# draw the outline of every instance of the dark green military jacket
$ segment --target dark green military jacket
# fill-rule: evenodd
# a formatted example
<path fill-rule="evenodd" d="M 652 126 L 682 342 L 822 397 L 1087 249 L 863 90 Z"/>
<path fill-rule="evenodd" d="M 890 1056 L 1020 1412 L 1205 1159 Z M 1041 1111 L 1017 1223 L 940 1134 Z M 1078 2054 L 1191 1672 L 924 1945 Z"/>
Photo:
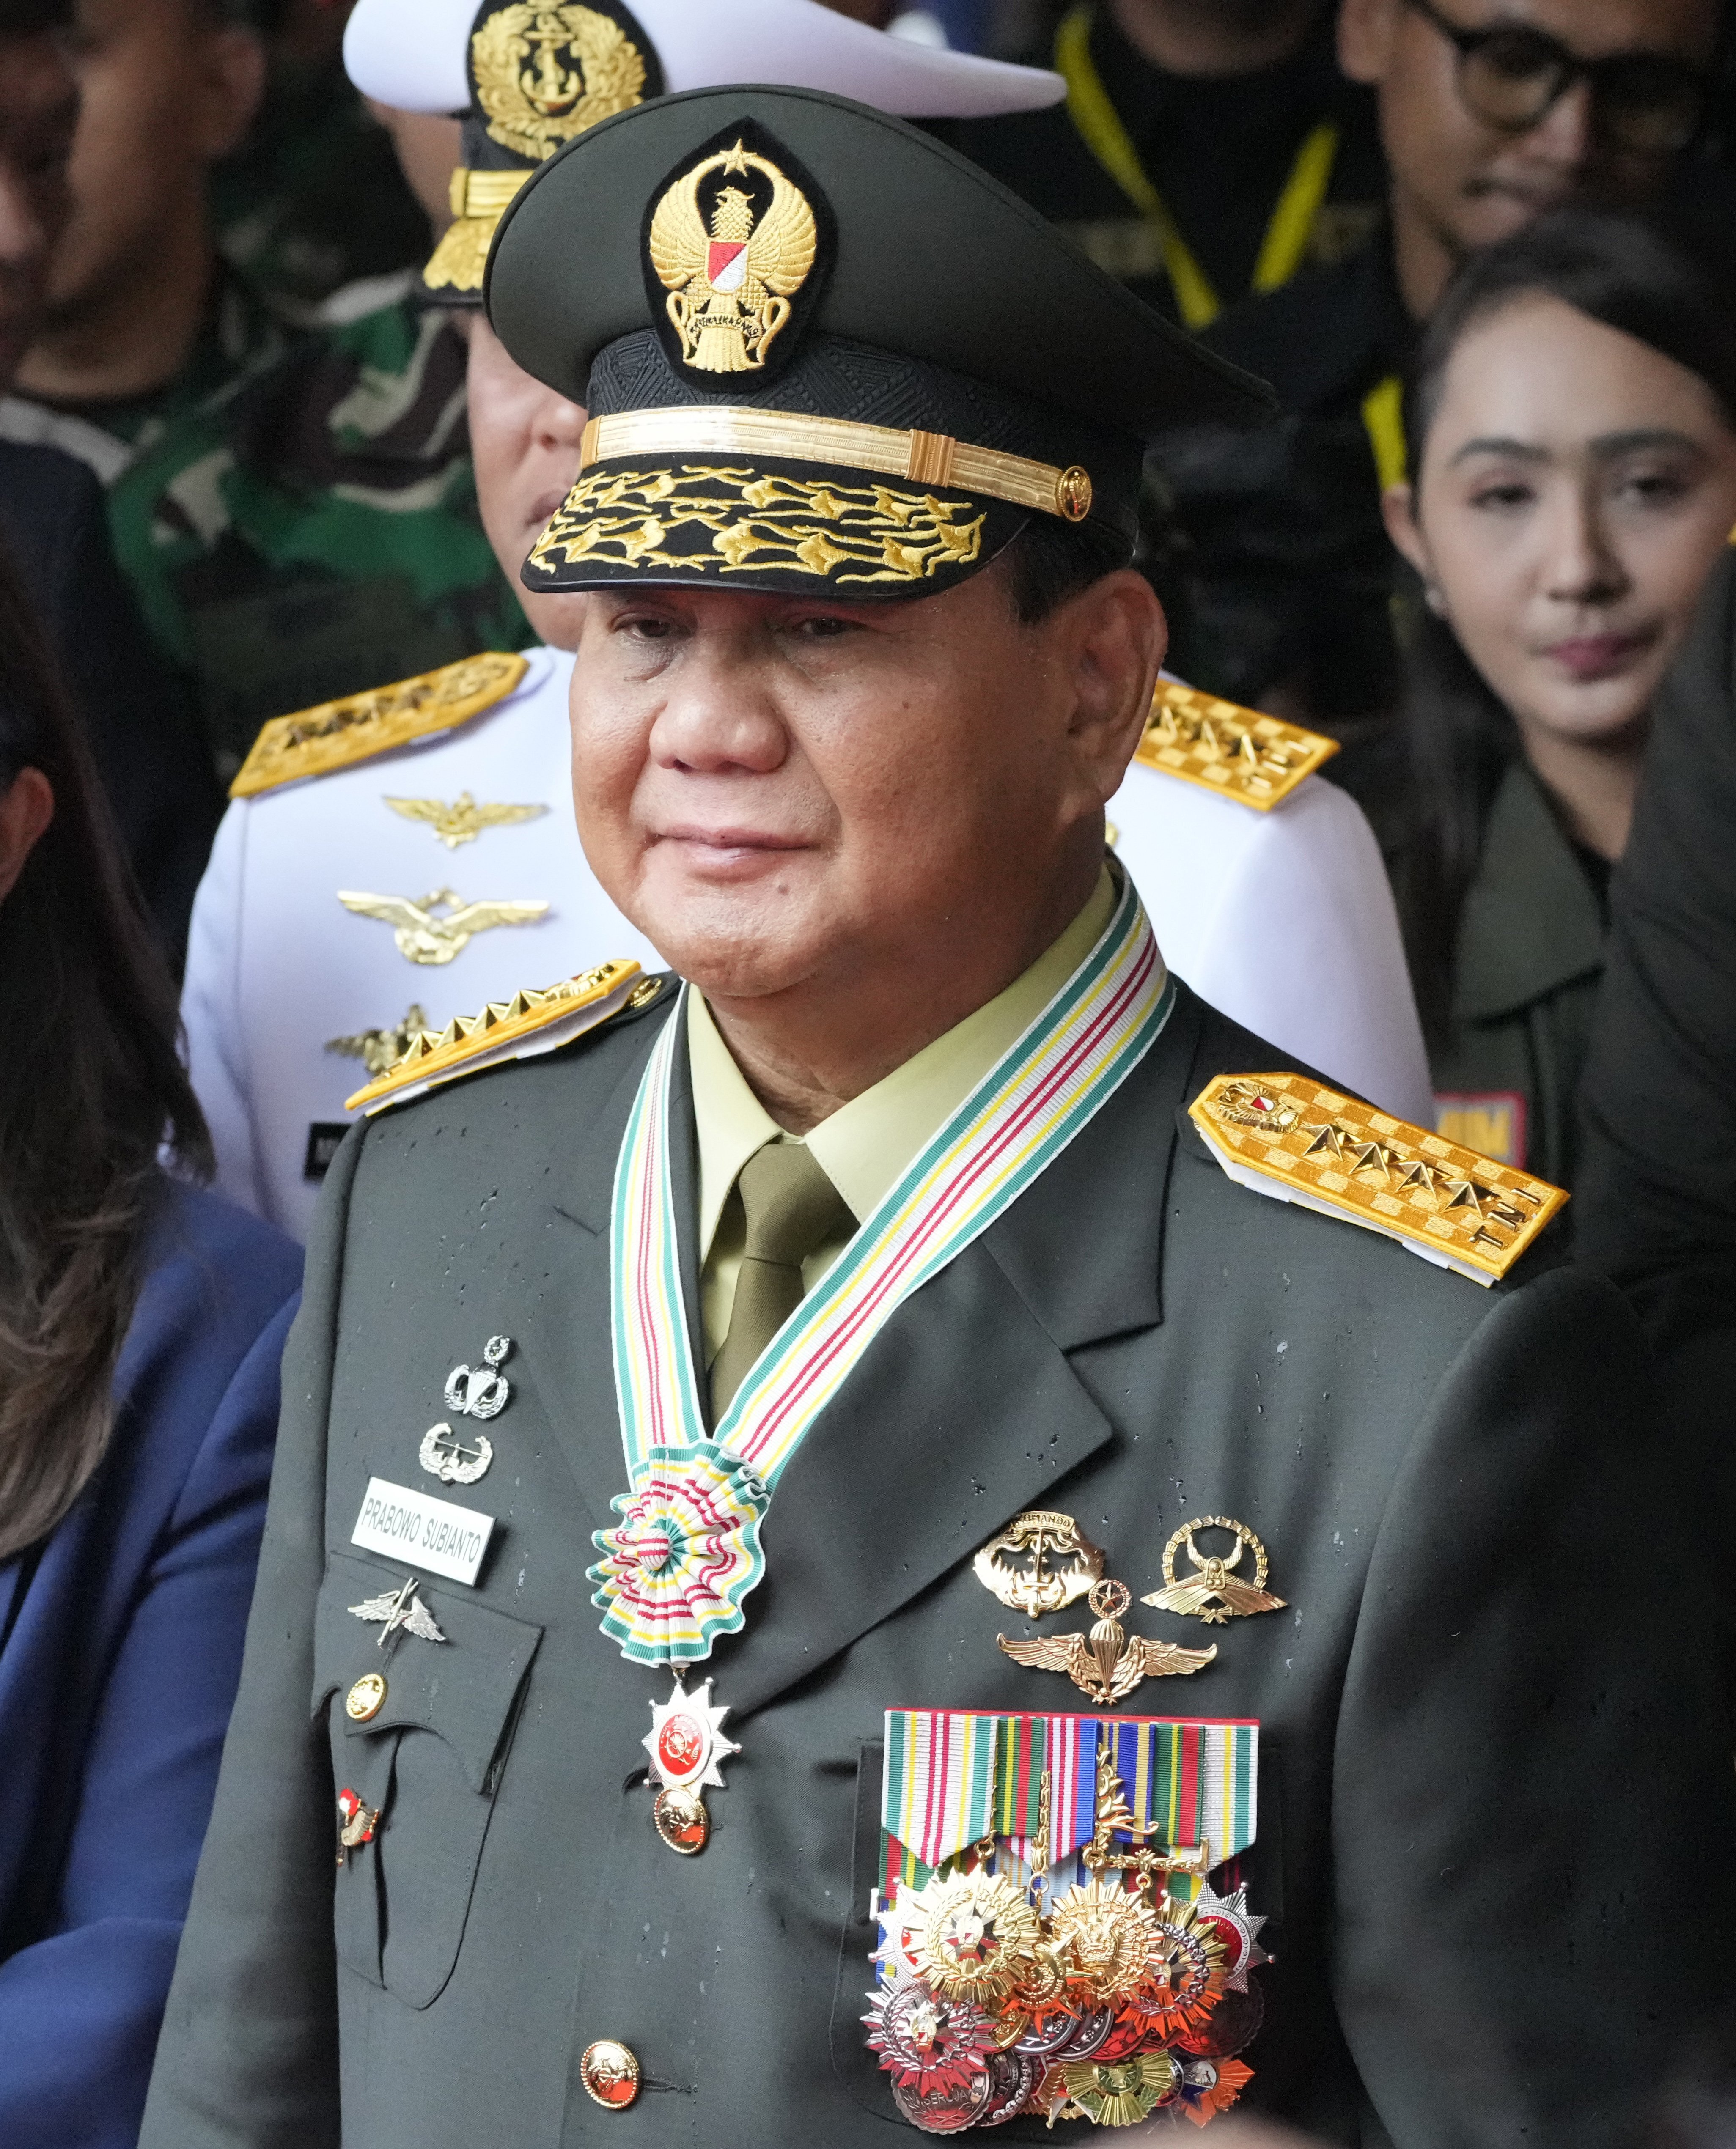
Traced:
<path fill-rule="evenodd" d="M 1457 946 L 1452 1037 L 1431 1059 L 1439 1125 L 1449 1136 L 1564 1185 L 1571 1185 L 1577 1148 L 1577 1097 L 1604 963 L 1606 924 L 1599 898 L 1530 767 L 1517 760 L 1507 769 L 1491 808 L 1479 863 L 1462 916 Z"/>
<path fill-rule="evenodd" d="M 116 549 L 160 649 L 191 678 L 215 773 L 228 784 L 264 722 L 279 715 L 415 675 L 488 648 L 513 650 L 535 639 L 487 542 L 476 507 L 465 410 L 465 349 L 447 315 L 406 299 L 298 341 L 292 350 L 234 395 L 188 416 L 118 480 L 109 496 Z"/>
<path fill-rule="evenodd" d="M 1733 1900 L 1729 1751 L 1708 1683 L 1690 1520 L 1672 1501 L 1669 1458 L 1649 1442 L 1633 1321 L 1610 1286 L 1564 1269 L 1487 1291 L 1377 1237 L 1236 1186 L 1196 1139 L 1184 1109 L 1212 1074 L 1277 1058 L 1182 989 L 1167 1029 L 1138 1069 L 1032 1189 L 892 1317 L 787 1469 L 763 1529 L 767 1567 L 745 1624 L 706 1664 L 738 1743 L 700 1857 L 673 1856 L 653 1832 L 642 1742 L 668 1683 L 603 1639 L 584 1572 L 624 1477 L 609 1346 L 609 1215 L 621 1133 L 668 997 L 542 1058 L 484 1073 L 375 1118 L 348 1140 L 328 1181 L 284 1383 L 285 1413 L 244 1672 L 143 2131 L 143 2149 L 536 2149 L 591 2142 L 658 2149 L 835 2149 L 892 2141 L 893 2101 L 863 2042 L 885 1710 L 889 1705 L 1047 1711 L 1084 1705 L 1063 1677 L 1016 1667 L 995 1645 L 1019 1621 L 975 1579 L 970 1555 L 1025 1507 L 1069 1511 L 1137 1595 L 1159 1586 L 1165 1539 L 1190 1517 L 1234 1515 L 1263 1538 L 1285 1609 L 1217 1628 L 1218 1660 L 1186 1682 L 1147 1682 L 1125 1713 L 1258 1718 L 1263 1729 L 1259 1833 L 1246 1876 L 1275 1954 L 1249 2099 L 1335 2142 L 1592 2149 L 1611 2141 L 1673 2037 L 1719 1994 Z M 497 1331 L 513 1339 L 490 1474 L 451 1497 L 497 1519 L 478 1586 L 423 1582 L 445 1646 L 405 1638 L 386 1659 L 353 1607 L 405 1573 L 350 1543 L 370 1476 L 412 1485 L 449 1370 Z M 626 2114 L 583 2094 L 577 2056 L 603 2036 L 634 2049 L 647 2086 Z M 691 1101 L 677 1085 L 673 1149 L 690 1306 L 696 1306 Z M 376 1838 L 337 1867 L 335 1796 L 348 1788 L 384 1815 Z M 360 1725 L 344 1712 L 352 1681 L 384 1668 L 387 1704 Z M 1129 1623 L 1197 1645 L 1204 1628 L 1135 1606 Z"/>

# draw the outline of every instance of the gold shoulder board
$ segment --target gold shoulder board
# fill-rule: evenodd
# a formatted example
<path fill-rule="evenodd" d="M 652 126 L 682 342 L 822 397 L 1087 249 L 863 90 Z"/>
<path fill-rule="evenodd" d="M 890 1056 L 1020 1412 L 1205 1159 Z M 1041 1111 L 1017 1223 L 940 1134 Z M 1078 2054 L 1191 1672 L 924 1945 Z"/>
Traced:
<path fill-rule="evenodd" d="M 296 780 L 340 769 L 430 734 L 457 727 L 501 700 L 516 687 L 527 669 L 527 658 L 513 653 L 488 652 L 380 688 L 329 702 L 265 723 L 229 790 L 231 799 L 255 795 Z"/>
<path fill-rule="evenodd" d="M 1337 742 L 1275 717 L 1238 706 L 1169 679 L 1160 679 L 1145 729 L 1134 757 L 1145 765 L 1263 812 L 1269 811 L 1340 750 Z"/>
<path fill-rule="evenodd" d="M 433 1087 L 507 1060 L 540 1055 L 604 1023 L 626 1007 L 642 1008 L 663 989 L 664 979 L 645 978 L 635 960 L 611 960 L 547 989 L 525 989 L 505 1002 L 489 1003 L 476 1017 L 456 1019 L 442 1031 L 421 1030 L 389 1070 L 345 1099 L 345 1110 L 364 1110 L 370 1115 L 383 1108 L 408 1101 Z"/>
<path fill-rule="evenodd" d="M 1486 1287 L 1505 1276 L 1568 1198 L 1566 1191 L 1293 1073 L 1216 1076 L 1190 1107 L 1190 1115 L 1227 1175 L 1245 1186 L 1391 1236 L 1413 1251 Z"/>

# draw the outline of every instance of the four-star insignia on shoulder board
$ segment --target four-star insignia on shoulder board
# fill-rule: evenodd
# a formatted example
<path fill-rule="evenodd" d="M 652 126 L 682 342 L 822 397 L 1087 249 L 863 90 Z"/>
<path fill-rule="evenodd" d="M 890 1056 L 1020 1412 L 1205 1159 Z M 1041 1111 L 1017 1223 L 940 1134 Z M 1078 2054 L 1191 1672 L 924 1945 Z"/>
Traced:
<path fill-rule="evenodd" d="M 527 659 L 517 654 L 490 652 L 385 687 L 332 701 L 274 720 L 263 727 L 229 790 L 232 799 L 253 796 L 303 778 L 331 773 L 429 735 L 456 728 L 503 699 L 517 687 L 527 668 Z"/>
<path fill-rule="evenodd" d="M 551 809 L 545 804 L 479 803 L 467 789 L 450 804 L 439 799 L 402 798 L 385 793 L 385 803 L 402 818 L 428 825 L 438 841 L 451 850 L 476 839 L 486 828 L 516 825 L 542 817 Z"/>
<path fill-rule="evenodd" d="M 546 900 L 486 900 L 466 903 L 450 888 L 440 888 L 418 899 L 355 891 L 338 890 L 338 900 L 350 911 L 391 925 L 399 952 L 412 963 L 439 966 L 453 961 L 477 933 L 498 927 L 537 923 L 551 908 Z"/>
<path fill-rule="evenodd" d="M 1567 1191 L 1293 1073 L 1216 1076 L 1190 1107 L 1190 1116 L 1226 1174 L 1250 1190 L 1304 1205 L 1396 1239 L 1409 1250 L 1487 1286 L 1505 1276 L 1568 1199 Z"/>
<path fill-rule="evenodd" d="M 1174 681 L 1160 678 L 1135 759 L 1160 773 L 1171 775 L 1263 812 L 1272 809 L 1340 750 L 1335 741 L 1295 725 L 1200 692 Z"/>

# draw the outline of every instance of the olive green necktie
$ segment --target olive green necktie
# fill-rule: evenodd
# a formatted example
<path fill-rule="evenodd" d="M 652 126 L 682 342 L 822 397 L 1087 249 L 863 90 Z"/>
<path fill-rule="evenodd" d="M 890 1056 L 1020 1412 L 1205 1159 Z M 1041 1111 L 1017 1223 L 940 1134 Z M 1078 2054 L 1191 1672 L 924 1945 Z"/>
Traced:
<path fill-rule="evenodd" d="M 756 1360 L 803 1297 L 803 1263 L 828 1240 L 848 1234 L 857 1220 L 807 1146 L 802 1144 L 772 1142 L 761 1148 L 742 1167 L 736 1181 L 746 1217 L 744 1247 L 727 1334 L 711 1368 L 711 1397 L 713 1423 L 722 1416 Z"/>

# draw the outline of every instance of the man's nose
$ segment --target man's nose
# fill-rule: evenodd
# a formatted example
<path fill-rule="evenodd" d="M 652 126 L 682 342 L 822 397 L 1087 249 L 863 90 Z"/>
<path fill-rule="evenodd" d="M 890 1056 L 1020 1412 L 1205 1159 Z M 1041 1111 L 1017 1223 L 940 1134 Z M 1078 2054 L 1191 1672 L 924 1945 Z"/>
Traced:
<path fill-rule="evenodd" d="M 556 395 L 548 394 L 538 406 L 535 428 L 536 436 L 543 445 L 577 451 L 587 417 L 585 408 Z"/>

